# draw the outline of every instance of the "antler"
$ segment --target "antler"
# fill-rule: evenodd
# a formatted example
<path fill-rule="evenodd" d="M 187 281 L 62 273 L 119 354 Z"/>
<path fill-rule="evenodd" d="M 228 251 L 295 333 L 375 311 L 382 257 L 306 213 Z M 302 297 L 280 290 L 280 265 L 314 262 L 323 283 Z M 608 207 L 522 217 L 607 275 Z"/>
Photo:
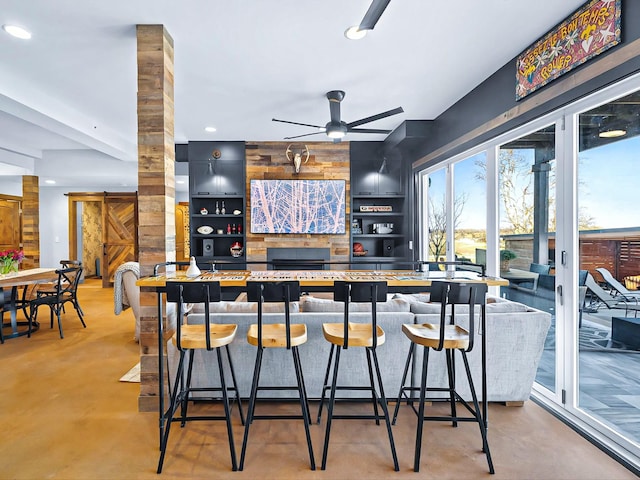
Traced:
<path fill-rule="evenodd" d="M 291 162 L 292 162 L 292 160 L 290 156 L 293 152 L 291 150 L 291 144 L 289 144 L 286 150 L 285 155 L 288 161 Z"/>
<path fill-rule="evenodd" d="M 302 153 L 307 155 L 306 156 L 304 162 L 306 164 L 309 158 L 310 154 L 309 150 L 307 145 L 305 145 L 305 148 Z"/>

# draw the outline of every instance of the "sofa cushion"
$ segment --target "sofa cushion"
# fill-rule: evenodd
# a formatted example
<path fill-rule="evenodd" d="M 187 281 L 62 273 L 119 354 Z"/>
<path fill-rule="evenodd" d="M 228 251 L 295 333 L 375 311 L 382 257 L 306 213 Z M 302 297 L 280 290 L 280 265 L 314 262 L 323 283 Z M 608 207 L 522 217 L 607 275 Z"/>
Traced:
<path fill-rule="evenodd" d="M 492 313 L 509 313 L 524 312 L 528 311 L 528 307 L 521 303 L 503 300 L 498 302 L 494 297 L 493 301 L 487 301 L 486 310 L 487 314 Z M 410 311 L 415 314 L 439 314 L 441 308 L 439 303 L 433 303 L 415 302 L 410 304 Z M 468 309 L 467 305 L 458 305 L 456 308 L 456 312 L 460 314 L 468 314 Z M 447 313 L 451 310 L 448 306 Z M 478 312 L 478 307 L 476 307 L 476 312 Z"/>
<path fill-rule="evenodd" d="M 405 301 L 410 304 L 418 302 L 427 303 L 430 301 L 430 293 L 426 293 L 406 294 L 398 293 L 393 295 L 393 299 L 400 299 Z"/>
<path fill-rule="evenodd" d="M 257 312 L 257 302 L 223 301 L 220 302 L 214 302 L 210 303 L 210 313 L 252 313 Z M 284 304 L 280 302 L 269 302 L 263 304 L 263 312 L 268 313 L 280 313 L 284 312 Z M 192 313 L 204 313 L 204 303 L 193 304 Z M 299 311 L 299 306 L 298 302 L 290 302 L 290 310 L 293 314 Z"/>
<path fill-rule="evenodd" d="M 307 295 L 300 298 L 300 312 L 344 312 L 344 307 L 343 303 L 328 299 L 318 298 Z M 393 299 L 386 302 L 381 302 L 377 304 L 377 312 L 410 312 L 409 303 L 401 299 Z M 372 309 L 369 303 L 354 302 L 349 304 L 349 312 L 368 312 Z"/>

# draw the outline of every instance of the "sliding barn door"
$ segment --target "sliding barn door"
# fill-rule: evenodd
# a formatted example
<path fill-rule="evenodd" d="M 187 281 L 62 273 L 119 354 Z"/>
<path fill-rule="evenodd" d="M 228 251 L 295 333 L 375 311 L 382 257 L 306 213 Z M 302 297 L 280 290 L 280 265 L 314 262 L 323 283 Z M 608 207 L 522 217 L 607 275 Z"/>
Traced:
<path fill-rule="evenodd" d="M 133 195 L 111 197 L 107 195 L 104 199 L 103 216 L 103 252 L 102 271 L 103 287 L 109 287 L 113 282 L 116 269 L 124 262 L 137 260 L 138 247 L 137 232 L 137 196 Z"/>
<path fill-rule="evenodd" d="M 16 200 L 6 199 L 0 199 L 0 251 L 11 249 L 19 249 L 21 246 L 21 229 L 20 206 L 20 202 Z"/>

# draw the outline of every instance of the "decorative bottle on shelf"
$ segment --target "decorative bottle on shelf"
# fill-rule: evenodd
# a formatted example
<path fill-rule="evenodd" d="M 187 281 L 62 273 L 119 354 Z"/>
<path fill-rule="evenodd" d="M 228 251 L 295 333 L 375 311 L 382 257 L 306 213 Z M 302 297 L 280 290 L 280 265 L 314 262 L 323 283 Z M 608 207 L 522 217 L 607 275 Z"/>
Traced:
<path fill-rule="evenodd" d="M 221 214 L 223 214 L 223 216 L 226 212 L 225 206 L 225 202 L 223 200 L 222 203 Z"/>
<path fill-rule="evenodd" d="M 219 206 L 217 201 L 216 200 L 216 204 L 215 213 L 216 215 L 220 214 L 220 211 Z"/>
<path fill-rule="evenodd" d="M 190 278 L 194 278 L 200 276 L 201 272 L 196 263 L 195 257 L 191 256 L 193 257 L 190 257 L 190 264 L 186 272 L 186 276 Z"/>
<path fill-rule="evenodd" d="M 236 224 L 233 224 L 232 227 L 231 232 L 232 234 L 236 234 Z"/>
<path fill-rule="evenodd" d="M 227 226 L 227 234 L 231 234 L 231 226 L 229 223 Z"/>
<path fill-rule="evenodd" d="M 242 234 L 242 224 L 238 224 L 237 228 L 237 232 L 238 234 Z"/>

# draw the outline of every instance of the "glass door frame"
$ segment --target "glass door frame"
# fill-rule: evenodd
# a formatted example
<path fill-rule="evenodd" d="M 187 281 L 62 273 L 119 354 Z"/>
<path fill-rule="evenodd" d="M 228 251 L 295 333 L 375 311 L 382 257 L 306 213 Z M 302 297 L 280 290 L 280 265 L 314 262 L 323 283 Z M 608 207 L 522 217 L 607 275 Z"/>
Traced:
<path fill-rule="evenodd" d="M 556 198 L 556 287 L 561 289 L 561 296 L 556 289 L 556 386 L 554 392 L 534 382 L 532 398 L 567 421 L 593 440 L 604 444 L 614 454 L 625 460 L 632 455 L 640 459 L 640 447 L 579 408 L 578 400 L 579 392 L 579 353 L 576 338 L 579 320 L 578 304 L 579 290 L 577 282 L 580 262 L 578 219 L 578 118 L 581 113 L 600 105 L 640 90 L 640 74 L 636 74 L 572 103 L 564 108 L 551 112 L 528 123 L 485 142 L 471 149 L 417 172 L 419 186 L 424 187 L 423 177 L 482 151 L 486 152 L 487 174 L 487 274 L 496 276 L 499 271 L 498 249 L 499 241 L 498 207 L 499 203 L 498 152 L 501 145 L 555 123 L 557 179 Z M 417 229 L 421 238 L 428 238 L 423 220 Z M 447 195 L 447 211 L 452 212 L 454 195 Z M 420 203 L 424 206 L 428 200 L 428 193 L 421 190 Z M 427 246 L 421 244 L 421 252 L 426 251 Z M 447 184 L 453 186 L 452 174 Z M 450 223 L 453 217 L 452 213 L 447 218 Z"/>

